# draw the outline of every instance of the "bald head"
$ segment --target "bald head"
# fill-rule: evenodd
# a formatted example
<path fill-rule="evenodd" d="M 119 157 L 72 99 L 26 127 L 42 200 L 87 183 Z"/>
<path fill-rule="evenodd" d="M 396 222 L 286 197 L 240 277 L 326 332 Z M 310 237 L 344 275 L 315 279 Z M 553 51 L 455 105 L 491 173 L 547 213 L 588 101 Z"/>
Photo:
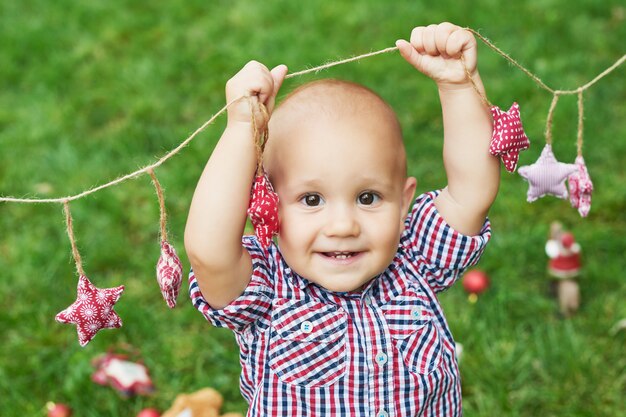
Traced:
<path fill-rule="evenodd" d="M 298 141 L 305 136 L 302 131 L 332 131 L 343 132 L 343 136 L 338 135 L 336 141 L 355 139 L 346 137 L 347 130 L 356 137 L 355 146 L 365 145 L 364 141 L 374 142 L 366 145 L 379 147 L 386 152 L 396 156 L 394 165 L 400 170 L 402 176 L 406 177 L 406 159 L 400 124 L 392 108 L 376 93 L 364 86 L 352 82 L 332 79 L 324 79 L 305 84 L 292 91 L 273 112 L 269 125 L 269 138 L 265 154 L 265 165 L 270 177 L 279 167 L 282 152 L 299 145 Z"/>

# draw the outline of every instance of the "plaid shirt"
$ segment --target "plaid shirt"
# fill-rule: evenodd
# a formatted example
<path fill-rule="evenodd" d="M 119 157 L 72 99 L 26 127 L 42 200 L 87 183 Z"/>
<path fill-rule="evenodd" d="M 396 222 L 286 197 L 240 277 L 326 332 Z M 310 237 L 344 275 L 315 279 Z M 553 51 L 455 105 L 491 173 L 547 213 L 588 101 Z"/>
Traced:
<path fill-rule="evenodd" d="M 464 269 L 476 263 L 491 235 L 489 221 L 485 223 L 479 235 L 473 237 L 461 235 L 445 223 L 432 203 L 437 191 L 419 196 L 406 222 L 397 253 L 390 266 L 361 291 L 339 293 L 329 291 L 297 275 L 285 262 L 274 243 L 266 250 L 262 249 L 255 237 L 245 236 L 242 243 L 252 256 L 253 271 L 250 283 L 241 295 L 222 310 L 215 310 L 204 300 L 192 271 L 189 277 L 192 303 L 213 325 L 233 329 L 239 346 L 242 371 L 240 380 L 241 392 L 249 404 L 248 416 L 357 416 L 362 417 L 429 416 L 461 416 L 460 378 L 457 366 L 454 341 L 435 294 L 451 286 Z"/>

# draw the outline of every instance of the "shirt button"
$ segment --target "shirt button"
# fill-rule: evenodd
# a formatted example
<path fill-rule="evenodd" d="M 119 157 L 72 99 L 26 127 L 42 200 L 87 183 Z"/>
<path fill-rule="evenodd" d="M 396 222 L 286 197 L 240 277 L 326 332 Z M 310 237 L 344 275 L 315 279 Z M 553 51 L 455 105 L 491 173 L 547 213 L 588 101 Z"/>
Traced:
<path fill-rule="evenodd" d="M 416 319 L 420 319 L 421 315 L 421 308 L 417 307 L 411 311 L 411 314 L 412 318 Z"/>
<path fill-rule="evenodd" d="M 313 324 L 309 321 L 305 321 L 303 322 L 302 322 L 300 327 L 302 332 L 307 333 L 311 333 L 313 329 Z"/>
<path fill-rule="evenodd" d="M 388 356 L 383 352 L 378 352 L 376 355 L 375 359 L 377 364 L 380 366 L 382 366 L 386 364 L 388 359 Z"/>
<path fill-rule="evenodd" d="M 371 306 L 372 302 L 372 301 L 371 297 L 365 297 L 364 302 L 366 305 Z"/>
<path fill-rule="evenodd" d="M 388 417 L 388 413 L 383 409 L 382 409 L 377 412 L 376 417 Z"/>

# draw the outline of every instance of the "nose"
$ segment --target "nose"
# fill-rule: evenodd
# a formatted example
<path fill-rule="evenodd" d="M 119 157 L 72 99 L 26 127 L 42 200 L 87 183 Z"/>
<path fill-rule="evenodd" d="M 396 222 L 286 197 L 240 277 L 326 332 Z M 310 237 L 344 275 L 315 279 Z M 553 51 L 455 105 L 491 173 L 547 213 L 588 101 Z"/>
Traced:
<path fill-rule="evenodd" d="M 334 206 L 332 210 L 328 210 L 328 216 L 324 232 L 328 237 L 352 237 L 360 235 L 360 225 L 356 215 L 351 207 L 345 206 Z"/>

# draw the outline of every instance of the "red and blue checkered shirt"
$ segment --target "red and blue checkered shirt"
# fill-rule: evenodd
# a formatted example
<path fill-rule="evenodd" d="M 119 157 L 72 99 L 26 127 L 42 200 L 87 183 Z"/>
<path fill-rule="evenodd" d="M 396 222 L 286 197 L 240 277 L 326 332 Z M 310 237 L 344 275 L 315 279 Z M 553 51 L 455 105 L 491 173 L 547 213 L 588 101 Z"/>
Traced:
<path fill-rule="evenodd" d="M 241 295 L 222 310 L 215 310 L 204 300 L 192 271 L 190 275 L 190 294 L 193 304 L 213 325 L 233 329 L 240 349 L 241 392 L 249 404 L 248 416 L 336 416 L 349 417 L 458 416 L 462 415 L 460 380 L 453 339 L 436 294 L 452 285 L 465 268 L 477 263 L 491 234 L 488 219 L 477 236 L 464 236 L 445 223 L 433 204 L 436 191 L 418 197 L 407 219 L 396 256 L 389 267 L 360 291 L 340 293 L 329 291 L 294 273 L 285 262 L 277 246 L 262 249 L 255 237 L 245 236 L 242 243 L 252 256 L 253 271 L 250 283 Z"/>

